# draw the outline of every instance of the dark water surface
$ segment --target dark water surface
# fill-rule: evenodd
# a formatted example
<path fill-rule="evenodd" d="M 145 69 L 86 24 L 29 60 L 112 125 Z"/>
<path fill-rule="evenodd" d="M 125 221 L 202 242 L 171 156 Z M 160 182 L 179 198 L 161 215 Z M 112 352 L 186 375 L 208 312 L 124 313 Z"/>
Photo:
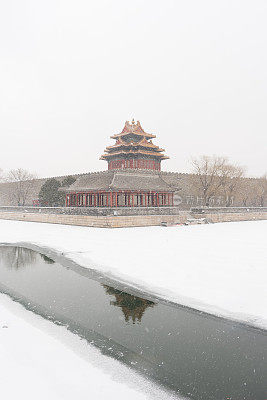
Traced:
<path fill-rule="evenodd" d="M 95 280 L 91 272 L 84 269 L 74 270 L 32 250 L 18 247 L 0 246 L 0 291 L 7 293 L 30 309 L 58 323 L 65 324 L 70 329 L 100 348 L 103 353 L 113 356 L 166 387 L 189 399 L 208 400 L 267 400 L 267 337 L 266 332 L 188 309 L 184 307 L 176 307 L 147 297 L 143 298 L 127 293 L 119 286 L 113 287 Z"/>

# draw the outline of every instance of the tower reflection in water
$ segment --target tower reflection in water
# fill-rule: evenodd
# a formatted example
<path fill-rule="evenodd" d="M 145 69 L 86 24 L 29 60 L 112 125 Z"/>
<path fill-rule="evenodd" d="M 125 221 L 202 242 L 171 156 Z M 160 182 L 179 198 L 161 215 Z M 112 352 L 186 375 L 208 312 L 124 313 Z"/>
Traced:
<path fill-rule="evenodd" d="M 45 262 L 45 263 L 49 264 L 53 264 L 56 262 L 47 256 L 43 254 L 40 254 L 42 258 Z"/>
<path fill-rule="evenodd" d="M 133 324 L 137 323 L 141 323 L 142 318 L 147 308 L 153 307 L 155 303 L 151 301 L 135 296 L 114 288 L 107 285 L 102 285 L 108 295 L 116 297 L 114 301 L 109 301 L 111 305 L 121 308 L 124 318 L 127 323 L 132 322 Z M 26 248 L 10 246 L 0 246 L 0 261 L 6 268 L 17 270 L 23 269 L 38 264 L 38 257 L 48 264 L 53 264 L 55 261 L 45 255 Z"/>
<path fill-rule="evenodd" d="M 147 308 L 152 307 L 156 304 L 151 301 L 132 295 L 114 288 L 107 285 L 102 285 L 108 295 L 113 295 L 116 299 L 110 302 L 110 304 L 119 307 L 122 311 L 124 315 L 125 321 L 128 322 L 132 321 L 133 324 L 137 323 L 141 323 L 141 320 Z"/>

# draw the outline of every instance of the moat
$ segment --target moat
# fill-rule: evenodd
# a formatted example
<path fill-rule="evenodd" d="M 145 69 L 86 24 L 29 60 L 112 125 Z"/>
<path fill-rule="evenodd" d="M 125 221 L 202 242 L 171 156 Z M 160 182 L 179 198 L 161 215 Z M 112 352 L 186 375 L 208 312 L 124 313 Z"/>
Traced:
<path fill-rule="evenodd" d="M 58 262 L 45 255 L 25 248 L 10 246 L 0 246 L 0 291 L 9 295 L 29 309 L 59 324 L 65 325 L 68 329 L 84 338 L 94 345 L 101 349 L 102 353 L 118 359 L 132 368 L 170 390 L 189 399 L 200 400 L 265 400 L 267 396 L 266 378 L 267 374 L 267 332 L 191 310 L 187 308 L 172 305 L 147 296 L 135 295 L 120 285 L 110 285 L 85 268 L 73 269 L 65 262 Z"/>

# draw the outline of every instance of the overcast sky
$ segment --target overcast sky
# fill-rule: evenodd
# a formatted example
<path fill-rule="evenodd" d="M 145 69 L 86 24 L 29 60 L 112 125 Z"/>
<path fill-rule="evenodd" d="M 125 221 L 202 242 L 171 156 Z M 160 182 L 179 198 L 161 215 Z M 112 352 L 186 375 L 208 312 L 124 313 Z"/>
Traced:
<path fill-rule="evenodd" d="M 247 176 L 261 175 L 267 171 L 267 0 L 43 0 L 1 0 L 0 5 L 0 166 L 4 170 L 21 167 L 43 176 L 59 175 L 107 169 L 105 161 L 98 161 L 105 147 L 113 142 L 109 136 L 120 132 L 126 120 L 138 119 L 146 131 L 157 135 L 154 143 L 164 148 L 171 159 L 163 162 L 163 169 L 173 171 L 189 171 L 189 157 L 203 154 L 228 156 L 231 160 L 247 167 Z"/>

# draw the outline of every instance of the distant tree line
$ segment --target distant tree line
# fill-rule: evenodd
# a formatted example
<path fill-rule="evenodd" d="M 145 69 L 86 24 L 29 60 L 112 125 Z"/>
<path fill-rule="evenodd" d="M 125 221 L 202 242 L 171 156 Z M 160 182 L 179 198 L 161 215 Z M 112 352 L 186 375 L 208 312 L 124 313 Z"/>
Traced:
<path fill-rule="evenodd" d="M 37 178 L 37 175 L 26 170 L 21 168 L 19 168 L 10 170 L 6 175 L 0 168 L 0 182 L 4 183 L 5 182 L 12 182 L 11 190 L 9 194 L 9 200 L 11 204 L 23 205 L 27 204 L 28 199 L 31 197 L 33 188 Z"/>
<path fill-rule="evenodd" d="M 10 203 L 20 206 L 24 206 L 28 204 L 30 199 L 32 199 L 36 186 L 37 175 L 21 168 L 20 168 L 10 170 L 6 175 L 1 168 L 0 171 L 0 183 L 13 183 L 10 187 L 9 198 Z M 54 178 L 47 179 L 42 186 L 39 193 L 38 199 L 41 206 L 65 206 L 65 192 L 58 189 L 65 187 L 69 187 L 77 179 L 72 176 L 66 176 L 62 182 Z"/>
<path fill-rule="evenodd" d="M 219 156 L 209 156 L 203 155 L 199 157 L 191 159 L 191 169 L 194 176 L 194 183 L 198 193 L 203 199 L 203 206 L 212 206 L 212 200 L 216 196 L 220 196 L 224 198 L 224 206 L 228 207 L 232 205 L 232 199 L 237 195 L 241 201 L 243 206 L 253 205 L 256 206 L 264 206 L 267 195 L 267 176 L 266 174 L 256 180 L 254 184 L 250 186 L 246 184 L 245 189 L 244 187 L 245 167 L 229 162 L 228 158 Z"/>

